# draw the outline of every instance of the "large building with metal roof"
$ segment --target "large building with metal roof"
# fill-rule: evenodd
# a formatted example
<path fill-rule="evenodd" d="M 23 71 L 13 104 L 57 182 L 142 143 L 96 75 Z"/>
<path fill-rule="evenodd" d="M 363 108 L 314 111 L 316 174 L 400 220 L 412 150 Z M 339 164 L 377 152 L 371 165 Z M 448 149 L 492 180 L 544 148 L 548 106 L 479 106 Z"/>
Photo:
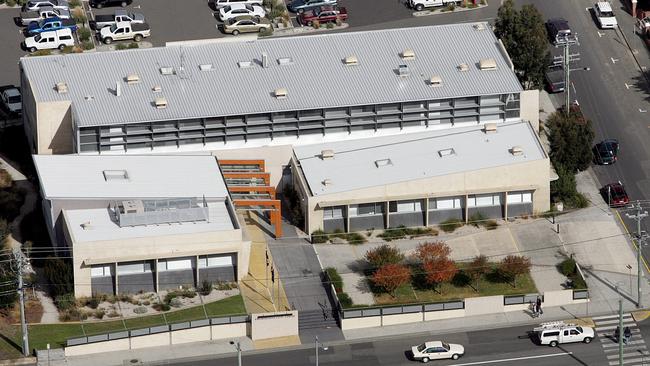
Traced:
<path fill-rule="evenodd" d="M 525 121 L 518 121 L 413 134 L 379 137 L 370 139 L 295 146 L 292 162 L 294 185 L 299 195 L 305 218 L 305 231 L 312 233 L 319 230 L 331 233 L 336 231 L 355 232 L 367 230 L 437 225 L 451 218 L 468 222 L 479 219 L 508 219 L 546 212 L 550 207 L 550 161 L 532 125 Z"/>
<path fill-rule="evenodd" d="M 536 91 L 523 91 L 505 50 L 486 22 L 295 37 L 284 37 L 251 41 L 183 45 L 124 51 L 60 55 L 22 58 L 20 62 L 24 122 L 32 150 L 38 154 L 80 154 L 196 151 L 326 142 L 350 138 L 379 136 L 522 119 L 537 123 L 538 104 Z"/>
<path fill-rule="evenodd" d="M 101 293 L 131 293 L 172 289 L 182 286 L 196 287 L 204 281 L 217 282 L 237 281 L 248 272 L 250 242 L 244 240 L 240 224 L 216 160 L 213 156 L 170 155 L 123 155 L 119 156 L 35 155 L 33 157 L 41 188 L 43 212 L 51 238 L 58 252 L 71 255 L 74 273 L 74 291 L 76 296 L 89 296 Z"/>

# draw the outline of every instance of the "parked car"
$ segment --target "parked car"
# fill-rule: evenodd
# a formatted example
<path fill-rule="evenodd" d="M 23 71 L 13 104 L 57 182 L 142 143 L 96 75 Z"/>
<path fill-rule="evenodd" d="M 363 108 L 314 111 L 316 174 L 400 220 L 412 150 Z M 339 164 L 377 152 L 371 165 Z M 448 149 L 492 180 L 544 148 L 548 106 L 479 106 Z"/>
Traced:
<path fill-rule="evenodd" d="M 424 10 L 424 8 L 435 7 L 439 7 L 446 6 L 450 4 L 454 4 L 460 6 L 462 3 L 462 1 L 454 0 L 408 0 L 408 6 L 418 11 Z"/>
<path fill-rule="evenodd" d="M 263 32 L 272 28 L 269 20 L 265 18 L 254 17 L 246 16 L 240 16 L 242 17 L 232 18 L 225 22 L 223 26 L 223 32 L 235 35 L 242 33 L 253 32 Z"/>
<path fill-rule="evenodd" d="M 137 13 L 133 13 L 120 9 L 114 12 L 114 14 L 102 15 L 95 15 L 94 20 L 89 21 L 90 28 L 94 30 L 98 30 L 107 26 L 111 26 L 119 22 L 144 23 L 145 21 L 144 15 Z"/>
<path fill-rule="evenodd" d="M 31 11 L 35 11 L 41 8 L 48 7 L 56 9 L 64 9 L 69 10 L 69 5 L 66 0 L 30 0 L 22 6 L 21 9 L 22 12 Z"/>
<path fill-rule="evenodd" d="M 0 96 L 0 101 L 4 110 L 12 114 L 21 114 L 22 110 L 22 99 L 20 89 L 12 85 L 0 88 L 1 91 Z"/>
<path fill-rule="evenodd" d="M 615 16 L 610 3 L 606 1 L 596 2 L 593 8 L 595 16 L 601 29 L 609 28 L 613 29 L 618 26 L 616 17 Z"/>
<path fill-rule="evenodd" d="M 543 323 L 538 327 L 534 328 L 533 335 L 536 341 L 541 345 L 548 345 L 552 347 L 556 347 L 560 344 L 577 342 L 590 343 L 595 337 L 594 328 L 578 326 L 574 324 L 568 324 L 561 321 L 553 322 Z"/>
<path fill-rule="evenodd" d="M 573 42 L 577 41 L 576 37 L 572 32 L 567 21 L 563 18 L 555 18 L 549 19 L 546 23 L 546 27 L 548 34 L 550 40 L 552 44 L 556 45 L 560 43 L 569 42 Z"/>
<path fill-rule="evenodd" d="M 463 346 L 458 344 L 451 344 L 440 341 L 430 341 L 411 348 L 411 357 L 415 360 L 425 363 L 429 362 L 430 360 L 447 359 L 451 359 L 455 360 L 464 355 L 465 351 Z"/>
<path fill-rule="evenodd" d="M 545 74 L 545 80 L 548 87 L 548 91 L 551 93 L 556 93 L 565 91 L 565 85 L 564 70 L 562 65 L 551 65 L 547 70 Z"/>
<path fill-rule="evenodd" d="M 621 207 L 629 204 L 629 198 L 623 184 L 619 181 L 620 182 L 612 183 L 608 184 L 601 188 L 601 194 L 610 207 Z"/>
<path fill-rule="evenodd" d="M 49 18 L 71 19 L 71 15 L 69 9 L 55 9 L 51 7 L 42 7 L 37 10 L 31 11 L 21 12 L 20 17 L 20 25 L 27 26 L 34 22 L 38 22 L 41 20 Z"/>
<path fill-rule="evenodd" d="M 225 21 L 229 19 L 235 18 L 239 16 L 244 16 L 246 15 L 256 17 L 264 17 L 266 13 L 263 7 L 258 5 L 242 4 L 234 4 L 226 6 L 220 8 L 218 16 L 221 21 Z"/>
<path fill-rule="evenodd" d="M 601 165 L 605 165 L 612 164 L 616 162 L 619 149 L 619 142 L 615 139 L 607 139 L 602 141 L 595 145 L 593 149 L 594 153 L 594 159 L 597 164 Z"/>
<path fill-rule="evenodd" d="M 287 6 L 288 10 L 295 13 L 301 13 L 305 11 L 319 6 L 330 5 L 332 6 L 337 5 L 337 0 L 292 0 Z"/>
<path fill-rule="evenodd" d="M 261 6 L 263 1 L 264 0 L 209 0 L 208 3 L 210 7 L 216 10 L 218 10 L 223 7 L 230 5 L 239 4 L 257 5 Z"/>
<path fill-rule="evenodd" d="M 23 44 L 25 48 L 30 52 L 34 52 L 38 50 L 53 49 L 58 49 L 62 50 L 67 46 L 74 46 L 74 40 L 72 34 L 72 32 L 68 27 L 60 30 L 44 32 L 31 37 L 26 38 Z"/>
<path fill-rule="evenodd" d="M 323 6 L 314 9 L 305 11 L 297 16 L 297 20 L 299 24 L 311 26 L 315 20 L 322 24 L 330 22 L 335 22 L 338 20 L 345 21 L 348 17 L 347 11 L 346 7 L 338 8 L 331 6 Z"/>
<path fill-rule="evenodd" d="M 110 44 L 116 40 L 133 40 L 137 42 L 141 41 L 142 39 L 150 36 L 150 26 L 146 23 L 138 23 L 120 22 L 108 27 L 102 28 L 98 33 L 99 40 L 106 44 Z"/>
<path fill-rule="evenodd" d="M 72 32 L 76 32 L 77 28 L 76 22 L 72 19 L 48 18 L 38 22 L 34 22 L 29 25 L 26 31 L 28 35 L 33 35 L 41 33 L 47 31 L 55 31 L 60 29 L 69 28 Z"/>
<path fill-rule="evenodd" d="M 118 6 L 125 7 L 131 4 L 133 0 L 89 0 L 89 5 L 92 7 L 100 9 L 106 6 Z"/>

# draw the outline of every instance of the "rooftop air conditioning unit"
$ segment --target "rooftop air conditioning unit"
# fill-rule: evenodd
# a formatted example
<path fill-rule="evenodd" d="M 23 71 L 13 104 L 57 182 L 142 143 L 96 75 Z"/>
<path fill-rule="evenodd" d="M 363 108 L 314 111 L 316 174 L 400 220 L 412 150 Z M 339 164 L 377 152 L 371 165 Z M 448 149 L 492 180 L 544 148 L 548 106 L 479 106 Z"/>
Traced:
<path fill-rule="evenodd" d="M 127 84 L 136 84 L 140 82 L 140 79 L 138 75 L 136 74 L 128 74 L 126 78 Z"/>
<path fill-rule="evenodd" d="M 199 67 L 200 70 L 203 71 L 209 71 L 213 70 L 213 65 L 211 64 L 200 64 Z"/>
<path fill-rule="evenodd" d="M 288 93 L 286 88 L 279 88 L 274 91 L 275 98 L 278 99 L 283 99 L 287 98 L 287 95 Z"/>
<path fill-rule="evenodd" d="M 469 65 L 465 63 L 462 63 L 457 66 L 458 70 L 462 72 L 465 72 L 469 70 Z"/>
<path fill-rule="evenodd" d="M 160 85 L 156 85 L 152 87 L 152 91 L 155 93 L 157 93 L 162 91 L 162 87 Z"/>
<path fill-rule="evenodd" d="M 496 133 L 497 131 L 497 124 L 495 123 L 487 123 L 485 124 L 484 125 L 484 132 L 487 134 L 492 133 Z"/>
<path fill-rule="evenodd" d="M 329 186 L 333 184 L 332 180 L 328 178 L 327 178 L 323 180 L 322 183 L 323 186 Z"/>
<path fill-rule="evenodd" d="M 55 86 L 56 90 L 59 94 L 63 94 L 68 92 L 68 88 L 67 83 L 63 82 L 57 82 Z"/>
<path fill-rule="evenodd" d="M 523 148 L 520 146 L 513 146 L 510 150 L 510 151 L 513 156 L 520 156 L 524 154 Z"/>
<path fill-rule="evenodd" d="M 123 213 L 127 214 L 131 214 L 144 213 L 144 206 L 142 201 L 140 200 L 128 200 L 126 201 L 122 201 L 122 203 Z"/>
<path fill-rule="evenodd" d="M 161 67 L 160 69 L 160 73 L 163 75 L 173 75 L 174 73 L 174 68 L 172 67 Z"/>
<path fill-rule="evenodd" d="M 398 73 L 400 77 L 406 77 L 410 75 L 410 71 L 408 65 L 404 64 L 398 66 Z"/>
<path fill-rule="evenodd" d="M 163 109 L 167 107 L 167 102 L 166 98 L 162 97 L 158 97 L 160 98 L 155 98 L 154 103 L 156 108 L 159 109 Z"/>
<path fill-rule="evenodd" d="M 478 31 L 481 31 L 486 29 L 484 23 L 477 23 L 473 25 L 473 28 Z"/>
<path fill-rule="evenodd" d="M 334 150 L 328 149 L 321 151 L 321 157 L 324 161 L 326 159 L 330 159 L 334 158 L 335 154 Z"/>
<path fill-rule="evenodd" d="M 438 75 L 434 75 L 430 77 L 429 82 L 429 86 L 433 87 L 437 87 L 442 86 L 442 80 L 440 76 Z"/>
<path fill-rule="evenodd" d="M 495 59 L 491 58 L 486 58 L 488 59 L 483 59 L 479 61 L 479 68 L 482 70 L 495 70 L 497 69 L 497 65 Z"/>
<path fill-rule="evenodd" d="M 405 49 L 401 54 L 402 59 L 407 60 L 415 59 L 415 52 L 411 49 Z"/>
<path fill-rule="evenodd" d="M 358 59 L 355 55 L 349 55 L 351 56 L 347 56 L 344 60 L 344 64 L 350 66 L 355 66 L 359 64 Z"/>

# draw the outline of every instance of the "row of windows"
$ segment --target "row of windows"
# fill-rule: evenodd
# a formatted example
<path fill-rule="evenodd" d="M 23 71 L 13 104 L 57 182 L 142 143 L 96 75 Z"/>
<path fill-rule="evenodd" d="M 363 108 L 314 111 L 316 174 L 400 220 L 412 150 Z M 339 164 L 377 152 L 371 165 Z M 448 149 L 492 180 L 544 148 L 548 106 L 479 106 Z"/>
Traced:
<path fill-rule="evenodd" d="M 157 270 L 161 272 L 168 271 L 193 269 L 193 263 L 196 257 L 181 257 L 183 258 L 162 259 L 158 260 L 157 266 Z M 129 275 L 145 273 L 151 273 L 153 261 L 136 261 L 132 262 L 118 263 L 117 270 L 118 275 Z M 233 257 L 229 255 L 209 255 L 198 257 L 198 268 L 210 268 L 228 266 L 233 266 Z M 91 277 L 104 277 L 113 275 L 113 265 L 107 264 L 95 265 L 91 266 Z"/>
<path fill-rule="evenodd" d="M 384 214 L 385 202 L 374 202 L 376 203 L 353 204 L 349 206 L 348 217 L 354 217 L 376 215 Z M 461 196 L 449 197 L 433 198 L 429 199 L 428 210 L 436 210 L 459 209 L 464 208 L 465 197 Z M 418 199 L 414 200 L 389 201 L 389 213 L 403 213 L 420 212 L 424 211 L 424 200 Z M 467 196 L 467 207 L 485 207 L 502 205 L 501 204 L 503 194 L 499 193 L 491 194 L 471 195 Z M 532 191 L 508 192 L 507 199 L 508 204 L 513 204 L 532 203 Z M 345 217 L 345 206 L 324 207 L 324 219 L 339 219 Z"/>

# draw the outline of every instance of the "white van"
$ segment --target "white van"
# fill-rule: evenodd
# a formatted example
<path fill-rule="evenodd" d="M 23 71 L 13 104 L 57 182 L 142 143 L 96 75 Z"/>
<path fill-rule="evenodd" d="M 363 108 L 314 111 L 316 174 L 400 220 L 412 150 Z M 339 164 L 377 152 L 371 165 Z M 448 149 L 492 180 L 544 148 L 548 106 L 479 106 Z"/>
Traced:
<path fill-rule="evenodd" d="M 67 46 L 74 46 L 74 39 L 71 30 L 68 28 L 53 31 L 43 32 L 32 37 L 26 38 L 24 42 L 25 49 L 30 52 L 34 52 L 38 50 L 53 49 L 58 49 L 62 50 Z"/>
<path fill-rule="evenodd" d="M 610 3 L 605 1 L 600 1 L 602 2 L 597 2 L 594 6 L 594 12 L 599 24 L 600 29 L 607 29 L 605 28 L 613 29 L 617 27 L 617 20 L 615 16 Z"/>
<path fill-rule="evenodd" d="M 229 5 L 238 4 L 259 5 L 260 7 L 262 4 L 262 0 L 209 0 L 209 2 L 210 6 L 217 10 L 221 8 Z"/>
<path fill-rule="evenodd" d="M 548 345 L 555 348 L 558 344 L 578 342 L 590 343 L 593 339 L 595 334 L 593 328 L 578 326 L 574 324 L 573 324 L 560 321 L 556 322 L 541 323 L 539 327 L 534 329 L 534 334 L 541 345 Z"/>

